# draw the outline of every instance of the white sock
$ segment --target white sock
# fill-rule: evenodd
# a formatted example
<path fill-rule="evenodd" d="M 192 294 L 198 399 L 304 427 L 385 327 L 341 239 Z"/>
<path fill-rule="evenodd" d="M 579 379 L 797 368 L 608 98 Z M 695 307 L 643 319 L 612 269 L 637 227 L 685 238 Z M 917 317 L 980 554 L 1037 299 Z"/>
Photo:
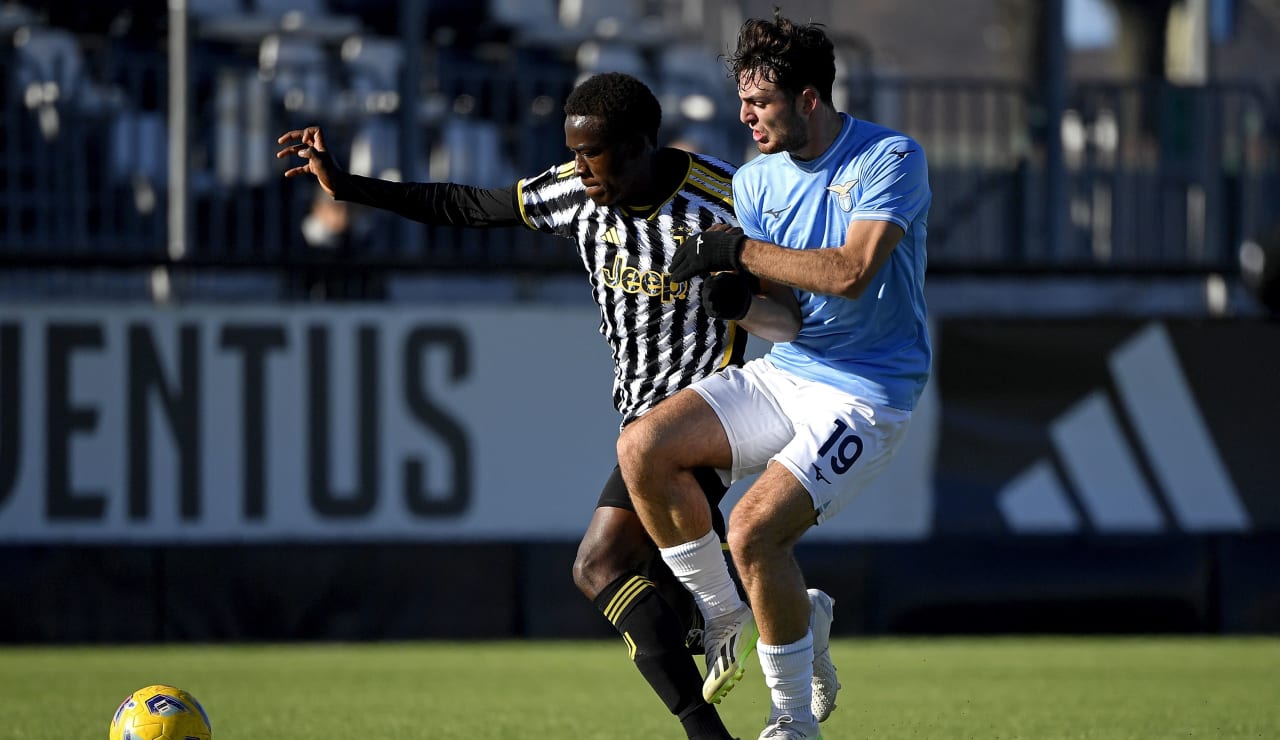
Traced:
<path fill-rule="evenodd" d="M 741 598 L 731 577 L 718 535 L 711 529 L 707 534 L 694 541 L 668 548 L 659 548 L 661 557 L 681 583 L 692 593 L 705 620 L 709 621 L 717 616 L 735 611 L 742 606 Z"/>
<path fill-rule="evenodd" d="M 815 722 L 810 706 L 811 697 L 812 665 L 814 657 L 812 635 L 810 630 L 805 636 L 796 642 L 784 645 L 768 645 L 762 642 L 757 642 L 757 653 L 766 684 L 770 688 L 772 708 L 769 723 L 775 722 L 781 715 L 790 715 L 797 724 L 809 724 Z"/>

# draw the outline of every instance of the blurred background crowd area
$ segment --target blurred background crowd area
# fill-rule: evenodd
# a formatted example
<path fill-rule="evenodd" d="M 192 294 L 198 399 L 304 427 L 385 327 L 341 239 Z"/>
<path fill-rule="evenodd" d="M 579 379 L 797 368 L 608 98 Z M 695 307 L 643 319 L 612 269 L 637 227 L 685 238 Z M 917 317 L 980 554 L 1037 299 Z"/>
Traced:
<path fill-rule="evenodd" d="M 561 105 L 576 80 L 597 71 L 626 71 L 648 82 L 664 104 L 663 140 L 740 163 L 753 155 L 723 61 L 744 18 L 769 14 L 776 3 L 723 0 L 172 0 L 0 2 L 0 243 L 0 295 L 166 299 L 178 274 L 187 296 L 254 295 L 275 298 L 386 298 L 386 275 L 403 272 L 575 275 L 582 268 L 564 243 L 534 234 L 431 228 L 329 201 L 308 180 L 284 180 L 274 154 L 281 131 L 322 124 L 340 161 L 359 174 L 401 180 L 442 180 L 502 187 L 565 160 Z M 790 18 L 823 22 L 838 46 L 837 107 L 914 135 L 928 151 L 935 200 L 930 218 L 930 268 L 937 273 L 1238 277 L 1242 244 L 1268 233 L 1280 216 L 1280 4 L 1277 0 L 799 0 L 777 3 Z"/>

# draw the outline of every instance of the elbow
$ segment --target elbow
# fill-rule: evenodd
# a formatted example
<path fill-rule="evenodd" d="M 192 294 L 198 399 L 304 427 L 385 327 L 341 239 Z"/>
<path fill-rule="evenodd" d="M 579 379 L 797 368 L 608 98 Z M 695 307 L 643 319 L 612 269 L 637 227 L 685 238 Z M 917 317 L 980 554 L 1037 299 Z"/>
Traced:
<path fill-rule="evenodd" d="M 746 315 L 738 321 L 742 328 L 761 339 L 773 343 L 783 343 L 793 341 L 799 334 L 802 325 L 802 321 L 798 305 L 786 306 L 779 306 L 765 298 L 757 298 Z"/>
<path fill-rule="evenodd" d="M 774 343 L 789 343 L 798 337 L 802 326 L 802 316 L 798 305 L 791 305 L 773 330 L 773 335 L 767 339 Z"/>
<path fill-rule="evenodd" d="M 762 339 L 772 343 L 785 343 L 790 342 L 797 338 L 799 334 L 799 324 L 792 326 L 767 328 L 756 332 L 752 332 Z"/>
<path fill-rule="evenodd" d="M 865 293 L 870 284 L 870 275 L 858 274 L 845 277 L 834 284 L 830 292 L 832 295 L 851 300 L 857 300 Z"/>

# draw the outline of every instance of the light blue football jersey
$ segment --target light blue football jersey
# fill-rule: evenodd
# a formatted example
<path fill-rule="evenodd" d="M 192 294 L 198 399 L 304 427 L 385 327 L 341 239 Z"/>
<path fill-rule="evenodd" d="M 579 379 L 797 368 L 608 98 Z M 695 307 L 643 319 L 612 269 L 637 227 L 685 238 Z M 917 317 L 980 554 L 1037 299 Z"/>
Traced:
<path fill-rule="evenodd" d="M 795 160 L 787 153 L 758 156 L 741 167 L 732 180 L 739 221 L 748 237 L 799 250 L 841 246 L 852 220 L 883 220 L 897 224 L 906 233 L 861 298 L 854 300 L 796 290 L 802 313 L 802 326 L 795 341 L 775 344 L 767 356 L 779 367 L 801 376 L 836 386 L 899 410 L 912 410 L 929 376 L 931 359 L 924 295 L 927 219 L 931 198 L 925 154 L 917 142 L 896 131 L 842 114 L 843 128 L 826 153 L 812 161 Z"/>

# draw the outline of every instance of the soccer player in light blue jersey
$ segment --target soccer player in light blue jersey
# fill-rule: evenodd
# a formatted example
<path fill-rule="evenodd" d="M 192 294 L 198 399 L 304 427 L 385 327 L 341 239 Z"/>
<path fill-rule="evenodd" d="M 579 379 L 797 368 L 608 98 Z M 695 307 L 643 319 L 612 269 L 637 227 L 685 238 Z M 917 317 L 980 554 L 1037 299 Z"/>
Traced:
<path fill-rule="evenodd" d="M 638 512 L 667 563 L 695 597 L 704 615 L 708 670 L 703 690 L 708 701 L 718 701 L 742 677 L 744 657 L 756 648 L 773 704 L 762 738 L 814 739 L 834 706 L 838 683 L 828 648 L 833 602 L 824 592 L 807 588 L 792 547 L 809 528 L 824 523 L 863 491 L 899 447 L 930 371 L 931 354 L 923 292 L 927 214 L 931 197 L 924 151 L 912 138 L 835 110 L 831 96 L 835 72 L 833 45 L 819 25 L 799 25 L 776 14 L 772 20 L 751 19 L 742 27 L 730 64 L 741 98 L 740 119 L 750 128 L 760 154 L 734 175 L 733 188 L 741 230 L 707 231 L 687 239 L 672 260 L 673 280 L 734 270 L 793 287 L 802 309 L 802 328 L 794 341 L 778 344 L 763 358 L 701 381 L 671 397 L 623 432 L 618 444 L 621 467 Z M 761 473 L 732 512 L 728 540 L 751 607 L 735 591 L 703 497 L 691 473 L 700 465 L 726 469 L 733 480 Z"/>

